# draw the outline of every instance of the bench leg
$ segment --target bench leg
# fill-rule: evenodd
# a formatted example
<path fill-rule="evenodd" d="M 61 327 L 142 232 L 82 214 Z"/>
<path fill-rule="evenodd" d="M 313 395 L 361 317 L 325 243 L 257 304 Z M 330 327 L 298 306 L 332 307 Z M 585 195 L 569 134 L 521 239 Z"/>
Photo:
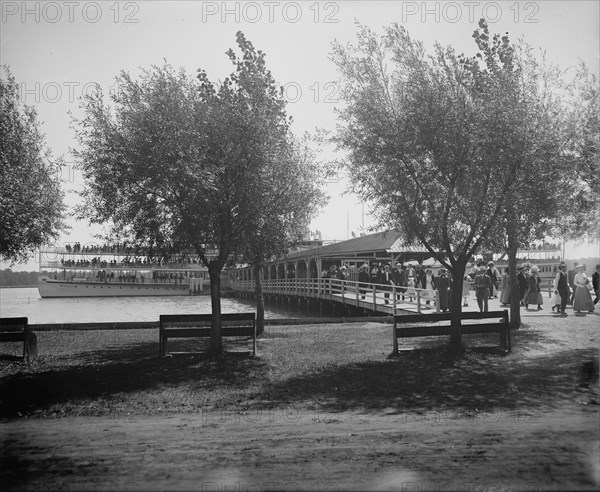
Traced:
<path fill-rule="evenodd" d="M 25 337 L 23 349 L 23 359 L 29 361 L 31 357 L 36 357 L 38 353 L 37 348 L 37 337 L 35 333 L 30 331 L 25 331 Z"/>
<path fill-rule="evenodd" d="M 500 332 L 500 345 L 501 349 L 507 352 L 510 352 L 511 350 L 510 332 L 510 328 L 508 324 L 504 324 L 501 329 Z"/>
<path fill-rule="evenodd" d="M 394 318 L 393 327 L 393 353 L 394 355 L 398 355 L 398 348 L 397 329 L 397 325 L 395 320 Z"/>

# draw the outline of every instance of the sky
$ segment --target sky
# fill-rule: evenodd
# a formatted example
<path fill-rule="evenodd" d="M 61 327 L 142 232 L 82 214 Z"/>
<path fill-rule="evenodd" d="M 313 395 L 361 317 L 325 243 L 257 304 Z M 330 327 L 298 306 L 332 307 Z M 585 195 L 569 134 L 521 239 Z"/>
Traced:
<path fill-rule="evenodd" d="M 267 65 L 280 85 L 284 86 L 289 113 L 294 119 L 293 130 L 298 135 L 320 128 L 334 131 L 336 123 L 335 108 L 341 105 L 336 68 L 329 58 L 334 40 L 343 44 L 355 42 L 358 23 L 379 31 L 393 23 L 401 24 L 431 52 L 435 41 L 469 55 L 476 50 L 471 35 L 481 17 L 486 18 L 492 32 L 507 33 L 513 39 L 522 38 L 535 48 L 544 50 L 548 59 L 562 68 L 576 67 L 582 59 L 594 74 L 599 74 L 599 2 L 595 1 L 356 1 L 261 1 L 239 2 L 203 1 L 68 1 L 30 2 L 0 0 L 1 9 L 0 62 L 9 67 L 21 88 L 21 102 L 36 107 L 48 145 L 56 157 L 62 155 L 66 164 L 62 177 L 68 206 L 72 207 L 80 201 L 76 192 L 82 188 L 82 178 L 74 168 L 71 150 L 76 147 L 71 118 L 80 116 L 79 98 L 98 83 L 105 93 L 115 89 L 115 77 L 123 70 L 136 77 L 142 69 L 167 62 L 192 74 L 202 67 L 212 81 L 221 80 L 234 70 L 225 52 L 235 46 L 235 33 L 241 30 L 256 48 L 265 52 Z M 324 240 L 343 240 L 374 224 L 374 218 L 355 195 L 348 193 L 348 181 L 341 175 L 327 184 L 330 201 L 310 227 L 312 231 L 319 230 Z M 82 244 L 98 242 L 92 235 L 102 229 L 70 219 L 71 230 L 60 238 L 59 244 L 78 241 Z M 567 243 L 566 258 L 600 256 L 600 245 Z M 36 260 L 12 267 L 16 270 L 37 270 Z"/>

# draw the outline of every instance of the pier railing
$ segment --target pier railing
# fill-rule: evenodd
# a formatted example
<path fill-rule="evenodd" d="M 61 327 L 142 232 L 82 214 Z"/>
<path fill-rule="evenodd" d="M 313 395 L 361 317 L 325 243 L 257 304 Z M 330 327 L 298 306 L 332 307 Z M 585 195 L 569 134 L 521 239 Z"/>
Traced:
<path fill-rule="evenodd" d="M 393 312 L 405 310 L 419 313 L 423 310 L 431 309 L 440 312 L 438 291 L 409 287 L 404 287 L 325 278 L 301 278 L 299 279 L 265 279 L 261 281 L 263 293 L 268 294 L 307 297 L 334 301 L 349 305 L 371 309 L 375 311 Z M 255 292 L 255 281 L 230 279 L 230 286 L 233 291 L 250 292 Z"/>

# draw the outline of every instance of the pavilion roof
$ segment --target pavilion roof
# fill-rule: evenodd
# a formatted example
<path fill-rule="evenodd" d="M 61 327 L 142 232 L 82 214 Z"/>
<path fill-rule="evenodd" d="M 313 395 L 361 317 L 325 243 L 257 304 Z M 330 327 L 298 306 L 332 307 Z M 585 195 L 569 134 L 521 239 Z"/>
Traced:
<path fill-rule="evenodd" d="M 370 257 L 387 256 L 392 253 L 428 253 L 427 249 L 418 243 L 414 244 L 407 243 L 403 235 L 399 232 L 395 230 L 385 231 L 366 235 L 305 250 L 292 252 L 287 254 L 285 259 L 304 259 L 312 257 L 333 258 Z"/>

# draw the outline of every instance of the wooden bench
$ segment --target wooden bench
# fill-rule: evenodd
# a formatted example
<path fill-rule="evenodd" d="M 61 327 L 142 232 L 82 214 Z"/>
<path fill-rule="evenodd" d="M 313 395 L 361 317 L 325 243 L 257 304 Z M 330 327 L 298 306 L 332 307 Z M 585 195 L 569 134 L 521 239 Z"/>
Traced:
<path fill-rule="evenodd" d="M 442 313 L 398 315 L 394 316 L 393 329 L 393 355 L 398 355 L 398 338 L 408 338 L 450 335 L 451 331 L 450 325 L 451 313 L 447 312 Z M 461 320 L 497 320 L 493 322 L 461 325 L 461 335 L 470 334 L 499 333 L 499 347 L 505 352 L 510 352 L 511 346 L 508 310 L 483 312 L 461 312 Z M 415 323 L 419 326 L 401 326 Z M 445 323 L 428 326 L 429 323 Z"/>
<path fill-rule="evenodd" d="M 37 356 L 37 336 L 30 330 L 27 317 L 11 317 L 9 318 L 0 318 L 0 342 L 23 342 L 23 360 L 29 361 L 30 356 Z"/>
<path fill-rule="evenodd" d="M 159 357 L 165 357 L 167 353 L 166 346 L 168 338 L 187 338 L 202 337 L 206 338 L 211 336 L 211 330 L 212 314 L 184 314 L 182 315 L 160 315 L 159 328 Z M 256 333 L 255 312 L 241 313 L 221 314 L 221 335 L 224 337 L 252 337 L 253 341 L 253 356 L 256 356 Z"/>

